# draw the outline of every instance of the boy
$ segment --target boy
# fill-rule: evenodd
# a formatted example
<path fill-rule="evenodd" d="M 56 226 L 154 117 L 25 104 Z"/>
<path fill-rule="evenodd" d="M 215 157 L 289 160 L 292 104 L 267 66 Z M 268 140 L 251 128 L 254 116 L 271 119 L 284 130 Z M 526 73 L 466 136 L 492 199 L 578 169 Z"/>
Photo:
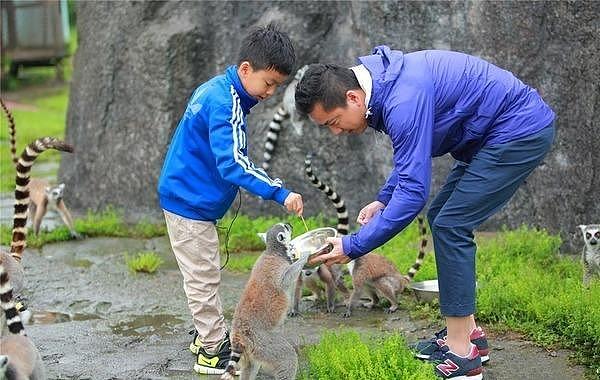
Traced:
<path fill-rule="evenodd" d="M 190 350 L 197 355 L 194 371 L 205 374 L 222 374 L 230 357 L 230 345 L 218 292 L 220 280 L 220 265 L 217 234 L 215 224 L 226 212 L 237 195 L 239 186 L 265 199 L 273 200 L 285 206 L 288 211 L 302 215 L 303 201 L 300 195 L 284 188 L 280 179 L 272 179 L 262 169 L 258 169 L 248 158 L 245 118 L 251 107 L 273 95 L 277 87 L 283 83 L 291 72 L 295 63 L 295 53 L 289 37 L 271 24 L 253 31 L 243 40 L 237 66 L 229 66 L 224 73 L 206 82 L 195 90 L 174 134 L 164 162 L 158 185 L 159 200 L 165 216 L 171 245 L 184 279 L 184 288 L 196 330 Z"/>
<path fill-rule="evenodd" d="M 482 377 L 481 361 L 487 358 L 488 345 L 484 333 L 475 323 L 475 260 L 476 246 L 473 240 L 473 230 L 508 202 L 519 186 L 541 161 L 550 148 L 554 137 L 554 113 L 534 89 L 524 84 L 512 74 L 476 57 L 449 51 L 422 51 L 406 54 L 382 45 L 375 48 L 372 55 L 359 58 L 360 65 L 349 69 L 333 65 L 311 65 L 297 87 L 295 96 L 297 110 L 308 114 L 319 125 L 326 126 L 335 134 L 347 133 L 360 134 L 369 126 L 390 136 L 394 150 L 394 168 L 375 200 L 361 210 L 357 219 L 362 226 L 357 233 L 330 240 L 334 247 L 331 253 L 317 257 L 313 262 L 346 263 L 369 252 L 385 243 L 408 225 L 425 205 L 429 195 L 432 157 L 450 153 L 457 161 L 445 184 L 431 204 L 427 215 L 433 237 L 438 274 L 441 313 L 445 316 L 447 329 L 440 331 L 434 339 L 416 344 L 417 356 L 434 362 L 437 374 L 443 378 L 476 380 Z"/>

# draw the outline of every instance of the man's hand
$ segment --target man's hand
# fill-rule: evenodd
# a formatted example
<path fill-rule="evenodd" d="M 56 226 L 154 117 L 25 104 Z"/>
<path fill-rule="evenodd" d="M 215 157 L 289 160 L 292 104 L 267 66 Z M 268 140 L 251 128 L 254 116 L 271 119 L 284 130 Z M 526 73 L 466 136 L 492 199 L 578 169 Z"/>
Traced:
<path fill-rule="evenodd" d="M 293 212 L 300 216 L 303 214 L 303 202 L 302 197 L 301 195 L 297 193 L 291 192 L 287 197 L 284 202 L 284 205 L 289 212 Z"/>
<path fill-rule="evenodd" d="M 385 204 L 379 201 L 375 201 L 362 208 L 357 218 L 357 222 L 362 225 L 367 224 L 371 220 L 375 213 L 381 209 L 385 208 Z"/>
<path fill-rule="evenodd" d="M 308 266 L 313 266 L 320 263 L 324 263 L 328 266 L 334 264 L 344 264 L 349 262 L 352 260 L 344 254 L 342 244 L 342 238 L 327 238 L 327 241 L 333 245 L 333 249 L 329 253 L 315 256 L 310 258 L 308 262 Z"/>

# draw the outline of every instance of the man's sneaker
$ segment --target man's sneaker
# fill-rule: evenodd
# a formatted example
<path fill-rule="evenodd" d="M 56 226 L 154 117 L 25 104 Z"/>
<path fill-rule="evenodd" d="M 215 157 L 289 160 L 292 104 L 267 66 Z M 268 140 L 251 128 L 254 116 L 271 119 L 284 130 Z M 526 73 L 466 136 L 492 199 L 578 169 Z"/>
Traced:
<path fill-rule="evenodd" d="M 228 333 L 227 333 L 219 345 L 216 354 L 210 354 L 205 351 L 204 347 L 200 346 L 198 350 L 196 362 L 194 365 L 194 371 L 201 374 L 222 374 L 224 373 L 231 356 L 231 347 Z M 196 337 L 193 343 L 197 342 Z"/>
<path fill-rule="evenodd" d="M 479 380 L 483 379 L 483 369 L 480 356 L 477 347 L 472 343 L 470 352 L 466 357 L 462 357 L 449 350 L 448 346 L 445 345 L 440 347 L 434 352 L 430 356 L 429 360 L 434 363 L 436 375 L 444 379 L 463 380 Z"/>
<path fill-rule="evenodd" d="M 447 334 L 447 329 L 445 328 L 434 334 L 434 337 L 416 343 L 411 346 L 417 358 L 428 360 L 433 352 L 437 351 L 442 345 L 444 347 Z M 470 340 L 478 349 L 482 363 L 489 361 L 489 345 L 485 333 L 481 327 L 478 327 L 472 331 L 470 335 Z"/>

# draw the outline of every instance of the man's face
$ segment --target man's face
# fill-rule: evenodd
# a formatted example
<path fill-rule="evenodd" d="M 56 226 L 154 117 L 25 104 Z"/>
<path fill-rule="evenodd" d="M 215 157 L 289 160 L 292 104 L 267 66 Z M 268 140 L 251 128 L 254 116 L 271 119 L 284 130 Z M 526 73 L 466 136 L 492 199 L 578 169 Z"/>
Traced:
<path fill-rule="evenodd" d="M 366 108 L 364 104 L 364 93 L 360 90 L 349 90 L 346 94 L 346 107 L 338 107 L 328 111 L 324 109 L 321 103 L 315 104 L 313 111 L 309 114 L 311 119 L 320 126 L 329 128 L 333 134 L 338 135 L 343 133 L 350 134 L 361 134 L 366 130 L 367 124 L 367 120 L 365 116 Z"/>
<path fill-rule="evenodd" d="M 250 96 L 259 101 L 264 101 L 274 94 L 278 86 L 285 82 L 288 76 L 273 69 L 265 70 L 254 70 L 249 62 L 243 61 L 238 68 L 238 75 L 239 75 L 243 86 Z"/>

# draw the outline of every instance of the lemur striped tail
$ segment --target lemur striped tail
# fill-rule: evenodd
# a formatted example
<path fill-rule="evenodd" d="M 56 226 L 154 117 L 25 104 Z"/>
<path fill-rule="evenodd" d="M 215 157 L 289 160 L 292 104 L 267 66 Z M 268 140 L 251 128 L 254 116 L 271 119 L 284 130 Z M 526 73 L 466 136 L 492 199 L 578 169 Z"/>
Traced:
<path fill-rule="evenodd" d="M 349 224 L 348 213 L 343 199 L 329 186 L 321 182 L 319 178 L 317 178 L 312 169 L 312 154 L 307 154 L 305 160 L 305 173 L 313 185 L 320 190 L 325 193 L 335 206 L 338 220 L 337 230 L 340 235 L 347 235 L 349 230 Z"/>
<path fill-rule="evenodd" d="M 22 321 L 17 310 L 15 302 L 13 298 L 13 289 L 7 272 L 1 260 L 0 261 L 0 307 L 4 312 L 8 329 L 13 334 L 26 335 Z"/>
<path fill-rule="evenodd" d="M 274 152 L 277 142 L 278 137 L 282 127 L 282 122 L 290 117 L 290 115 L 285 108 L 284 105 L 280 105 L 277 109 L 272 119 L 269 124 L 269 129 L 267 133 L 267 137 L 265 141 L 263 158 L 262 167 L 265 171 L 269 170 L 270 166 L 270 162 Z"/>
<path fill-rule="evenodd" d="M 16 154 L 16 131 L 14 119 L 12 113 L 8 109 L 1 98 L 0 100 L 0 104 L 5 113 L 9 123 L 10 146 L 11 155 L 14 165 L 16 165 L 18 161 L 18 158 Z"/>
<path fill-rule="evenodd" d="M 412 281 L 414 277 L 417 272 L 421 267 L 426 253 L 425 249 L 427 245 L 427 230 L 424 223 L 424 219 L 420 214 L 417 218 L 419 231 L 421 232 L 421 241 L 417 258 L 415 262 L 411 267 L 408 272 L 407 276 L 410 281 Z"/>
<path fill-rule="evenodd" d="M 237 372 L 236 367 L 237 367 L 243 351 L 243 348 L 239 347 L 234 347 L 232 344 L 231 354 L 230 359 L 226 367 L 225 372 L 225 373 L 229 375 L 229 379 L 233 379 L 237 374 Z"/>
<path fill-rule="evenodd" d="M 30 173 L 31 167 L 38 155 L 49 149 L 53 149 L 66 152 L 73 152 L 73 147 L 64 142 L 51 137 L 45 137 L 36 140 L 28 145 L 21 154 L 16 167 L 16 182 L 13 226 L 10 253 L 16 260 L 20 261 L 26 244 L 26 231 L 27 213 L 30 200 L 29 195 L 29 189 Z"/>

